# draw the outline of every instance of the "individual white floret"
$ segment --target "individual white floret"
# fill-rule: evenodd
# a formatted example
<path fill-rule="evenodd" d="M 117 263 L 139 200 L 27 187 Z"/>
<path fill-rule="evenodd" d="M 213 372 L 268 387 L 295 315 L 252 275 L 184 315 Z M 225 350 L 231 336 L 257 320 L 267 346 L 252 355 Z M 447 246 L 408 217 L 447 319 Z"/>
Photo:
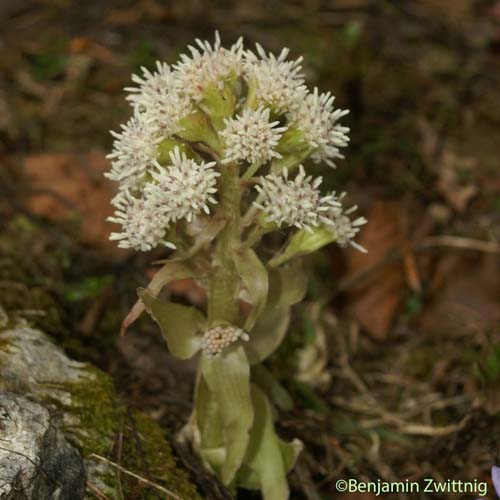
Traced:
<path fill-rule="evenodd" d="M 163 212 L 167 213 L 173 222 L 185 218 L 189 223 L 203 211 L 208 214 L 210 205 L 218 202 L 213 196 L 217 191 L 216 186 L 219 173 L 214 170 L 215 162 L 205 163 L 198 163 L 189 158 L 176 147 L 170 154 L 170 164 L 164 167 L 155 161 L 156 170 L 150 172 L 154 182 L 147 184 L 144 189 L 146 198 L 154 203 Z"/>
<path fill-rule="evenodd" d="M 355 206 L 345 209 L 341 205 L 339 206 L 333 207 L 323 215 L 324 226 L 333 232 L 336 238 L 336 243 L 343 248 L 349 245 L 366 254 L 367 250 L 362 246 L 353 241 L 353 240 L 360 231 L 362 226 L 366 224 L 367 220 L 363 217 L 359 217 L 353 220 L 348 216 L 357 210 L 357 206 Z M 339 202 L 345 197 L 346 193 L 342 193 L 338 198 Z"/>
<path fill-rule="evenodd" d="M 307 91 L 301 71 L 302 57 L 292 61 L 286 61 L 289 52 L 289 48 L 283 48 L 278 58 L 273 53 L 266 54 L 261 45 L 256 44 L 257 54 L 250 51 L 245 52 L 245 65 L 244 72 L 245 76 L 258 104 L 271 107 L 275 113 L 285 113 L 297 108 L 305 96 Z"/>
<path fill-rule="evenodd" d="M 144 115 L 136 112 L 125 125 L 121 124 L 121 131 L 117 132 L 112 131 L 111 133 L 115 139 L 113 143 L 113 151 L 106 157 L 112 160 L 112 169 L 104 175 L 110 179 L 120 182 L 123 187 L 132 187 L 143 178 L 151 164 L 158 157 L 157 146 L 161 139 L 158 135 L 158 129 L 145 119 Z"/>
<path fill-rule="evenodd" d="M 214 85 L 221 91 L 225 82 L 230 79 L 236 79 L 241 73 L 242 69 L 243 39 L 241 38 L 232 46 L 228 49 L 221 47 L 220 35 L 216 32 L 213 46 L 207 41 L 196 39 L 197 46 L 188 46 L 191 55 L 182 54 L 178 63 L 174 65 L 176 82 L 180 89 L 196 101 L 201 101 L 206 90 L 210 85 Z"/>
<path fill-rule="evenodd" d="M 170 221 L 168 214 L 164 212 L 159 211 L 157 206 L 149 200 L 145 198 L 137 198 L 131 195 L 126 188 L 114 198 L 113 203 L 117 209 L 114 217 L 110 217 L 106 220 L 122 225 L 121 232 L 111 233 L 110 240 L 117 240 L 119 248 L 132 248 L 136 250 L 145 251 L 151 250 L 159 245 L 163 245 L 170 248 L 175 248 L 174 244 L 165 240 L 166 231 Z"/>
<path fill-rule="evenodd" d="M 250 163 L 264 163 L 274 158 L 281 158 L 281 156 L 275 149 L 286 127 L 279 127 L 279 121 L 269 122 L 270 113 L 269 109 L 260 108 L 253 110 L 248 108 L 243 110 L 242 114 L 234 118 L 224 119 L 225 127 L 219 134 L 225 139 L 225 157 L 222 163 L 246 161 Z"/>
<path fill-rule="evenodd" d="M 208 357 L 211 358 L 217 355 L 225 348 L 239 340 L 248 341 L 250 336 L 243 330 L 234 326 L 216 326 L 204 332 L 201 343 L 203 354 Z"/>
<path fill-rule="evenodd" d="M 337 208 L 339 204 L 336 198 L 333 194 L 322 196 L 318 188 L 322 181 L 321 176 L 313 180 L 311 176 L 306 176 L 304 169 L 300 166 L 298 175 L 292 180 L 288 179 L 288 172 L 285 168 L 282 175 L 271 174 L 261 178 L 261 186 L 255 186 L 260 195 L 259 200 L 254 202 L 254 206 L 260 209 L 266 216 L 266 220 L 277 225 L 293 226 L 310 231 L 323 220 L 323 214 L 333 208 Z"/>
<path fill-rule="evenodd" d="M 302 133 L 311 148 L 314 148 L 311 158 L 317 163 L 324 161 L 330 166 L 334 166 L 333 160 L 337 158 L 343 158 L 339 148 L 347 146 L 349 141 L 348 133 L 350 128 L 341 126 L 337 121 L 343 116 L 348 115 L 349 110 L 334 109 L 333 105 L 335 98 L 330 92 L 319 94 L 318 89 L 315 87 L 313 93 L 307 95 L 305 99 L 301 101 L 299 107 L 291 111 L 288 116 L 290 123 L 295 125 Z"/>

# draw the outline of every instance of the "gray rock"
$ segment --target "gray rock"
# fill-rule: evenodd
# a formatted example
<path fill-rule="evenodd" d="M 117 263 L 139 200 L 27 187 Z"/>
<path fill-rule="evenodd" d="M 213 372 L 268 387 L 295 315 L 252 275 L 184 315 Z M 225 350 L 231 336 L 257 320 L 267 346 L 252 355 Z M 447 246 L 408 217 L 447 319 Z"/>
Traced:
<path fill-rule="evenodd" d="M 120 434 L 123 443 L 124 461 L 127 471 L 145 477 L 154 470 L 155 478 L 159 483 L 185 500 L 201 500 L 185 471 L 178 466 L 161 428 L 148 416 L 136 410 L 127 408 L 118 396 L 110 377 L 91 365 L 74 361 L 67 357 L 47 335 L 23 322 L 13 325 L 7 320 L 2 322 L 0 313 L 0 393 L 13 393 L 24 396 L 23 400 L 37 407 L 39 416 L 22 426 L 19 435 L 15 433 L 16 425 L 0 432 L 0 446 L 11 450 L 9 456 L 16 455 L 17 445 L 24 456 L 23 468 L 31 471 L 25 480 L 19 481 L 14 470 L 0 465 L 0 487 L 5 487 L 6 491 L 0 490 L 0 500 L 78 500 L 82 498 L 95 499 L 96 495 L 113 500 L 136 497 L 137 482 L 124 474 L 118 476 L 114 465 L 102 457 L 116 458 L 110 453 Z M 36 464 L 43 464 L 40 474 L 30 481 Z M 78 485 L 84 483 L 88 492 L 83 497 Z M 59 488 L 49 490 L 56 480 Z M 74 483 L 69 493 L 64 487 Z M 47 418 L 50 425 L 45 432 Z M 31 412 L 31 407 L 26 407 L 26 411 Z M 8 439 L 10 444 L 1 440 Z"/>
<path fill-rule="evenodd" d="M 0 351 L 0 389 L 4 389 L 14 392 L 29 394 L 37 399 L 54 398 L 63 404 L 71 404 L 71 397 L 67 389 L 68 385 L 84 381 L 89 375 L 85 364 L 70 359 L 42 332 L 22 323 L 13 328 L 4 330 L 0 332 L 0 342 L 3 347 Z M 2 363 L 2 351 L 6 361 Z"/>
<path fill-rule="evenodd" d="M 76 447 L 82 448 L 84 439 L 89 431 L 94 433 L 96 429 L 86 429 L 79 417 L 79 408 L 74 399 L 75 388 L 82 384 L 99 384 L 95 374 L 88 370 L 89 365 L 69 359 L 52 341 L 49 337 L 39 330 L 30 327 L 27 323 L 21 322 L 14 327 L 0 331 L 0 391 L 9 391 L 26 395 L 51 409 L 53 413 L 58 413 L 59 419 L 58 424 L 65 430 L 65 434 Z M 102 477 L 111 475 L 115 472 L 105 464 L 86 458 L 84 462 L 89 480 L 103 492 L 111 493 L 103 482 Z M 0 485 L 5 481 L 9 481 L 10 476 L 4 476 L 0 469 Z M 74 496 L 71 500 L 81 498 Z M 25 496 L 18 497 L 24 500 Z M 0 494 L 0 500 L 4 499 Z"/>
<path fill-rule="evenodd" d="M 83 461 L 79 454 L 66 440 L 55 424 L 54 419 L 45 407 L 22 396 L 6 392 L 0 392 L 0 500 L 81 500 L 85 495 L 86 476 Z"/>

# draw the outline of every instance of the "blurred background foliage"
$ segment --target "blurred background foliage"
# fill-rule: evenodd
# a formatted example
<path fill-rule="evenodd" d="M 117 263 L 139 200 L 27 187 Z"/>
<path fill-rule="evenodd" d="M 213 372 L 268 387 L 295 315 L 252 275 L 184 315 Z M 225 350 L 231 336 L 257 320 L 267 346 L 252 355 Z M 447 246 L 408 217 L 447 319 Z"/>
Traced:
<path fill-rule="evenodd" d="M 228 44 L 243 34 L 248 47 L 257 41 L 274 52 L 288 45 L 294 58 L 302 54 L 309 84 L 335 93 L 338 107 L 350 109 L 351 145 L 336 170 L 314 167 L 325 177 L 324 187 L 347 191 L 369 221 L 358 242 L 370 250 L 367 256 L 330 247 L 311 260 L 311 282 L 306 302 L 297 308 L 285 345 L 266 363 L 294 395 L 295 410 L 280 416 L 280 434 L 301 437 L 307 448 L 291 477 L 294 498 L 339 498 L 333 484 L 338 477 L 355 477 L 365 480 L 433 477 L 439 479 L 486 480 L 492 463 L 499 463 L 500 361 L 500 163 L 500 3 L 496 0 L 393 0 L 217 1 L 27 0 L 1 0 L 0 11 L 0 302 L 10 314 L 27 318 L 52 335 L 72 356 L 95 363 L 113 376 L 117 388 L 128 403 L 153 415 L 171 439 L 188 416 L 194 366 L 171 359 L 151 322 L 145 317 L 123 338 L 118 338 L 119 324 L 135 300 L 135 287 L 147 283 L 157 268 L 151 264 L 162 253 L 136 254 L 116 250 L 107 240 L 112 189 L 102 177 L 111 140 L 109 132 L 125 120 L 130 112 L 122 90 L 141 66 L 152 68 L 157 59 L 173 62 L 195 37 L 212 40 L 216 28 Z M 168 292 L 180 300 L 204 306 L 204 291 L 187 279 L 173 284 Z M 206 484 L 193 474 L 203 496 Z M 342 495 L 342 499 L 375 497 Z"/>

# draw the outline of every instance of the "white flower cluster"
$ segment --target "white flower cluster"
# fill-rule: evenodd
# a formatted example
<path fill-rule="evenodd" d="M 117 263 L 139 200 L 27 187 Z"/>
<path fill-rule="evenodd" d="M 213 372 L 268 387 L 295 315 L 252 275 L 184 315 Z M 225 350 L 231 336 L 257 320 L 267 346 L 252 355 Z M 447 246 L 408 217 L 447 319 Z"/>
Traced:
<path fill-rule="evenodd" d="M 322 196 L 318 188 L 323 180 L 320 176 L 312 181 L 312 176 L 306 176 L 304 168 L 300 165 L 299 172 L 293 180 L 288 178 L 288 170 L 284 169 L 283 175 L 271 174 L 261 178 L 261 185 L 255 187 L 263 200 L 253 202 L 255 206 L 264 212 L 267 222 L 274 223 L 278 226 L 284 225 L 293 226 L 310 231 L 324 221 L 323 214 L 332 209 L 338 208 L 339 204 L 334 195 Z"/>
<path fill-rule="evenodd" d="M 223 48 L 217 32 L 214 43 L 198 40 L 173 66 L 157 61 L 155 70 L 141 69 L 141 73 L 132 76 L 132 85 L 125 88 L 134 114 L 118 132 L 112 132 L 114 139 L 112 152 L 108 156 L 113 166 L 105 176 L 119 183 L 120 192 L 115 202 L 117 210 L 113 221 L 122 225 L 122 231 L 111 234 L 120 246 L 148 250 L 160 244 L 171 246 L 165 239 L 169 226 L 183 219 L 191 222 L 202 212 L 208 213 L 210 205 L 216 203 L 218 171 L 230 163 L 244 164 L 243 168 L 263 166 L 286 155 L 288 148 L 311 157 L 314 162 L 324 161 L 331 166 L 336 158 L 343 158 L 339 150 L 348 144 L 348 128 L 341 126 L 338 120 L 348 112 L 333 108 L 334 98 L 330 93 L 320 94 L 316 87 L 311 93 L 305 85 L 301 67 L 302 59 L 288 60 L 289 50 L 285 48 L 277 55 L 266 53 L 258 43 L 255 52 L 244 48 L 242 38 L 229 48 Z M 270 175 L 262 179 L 260 189 L 262 201 L 256 203 L 271 222 L 308 229 L 323 223 L 326 211 L 339 207 L 334 195 L 321 196 L 317 188 L 321 181 L 308 178 L 301 167 L 297 176 L 291 181 L 286 170 L 284 176 Z M 189 151 L 198 142 L 205 142 L 202 150 L 221 160 L 219 164 L 193 160 L 180 151 Z M 164 166 L 160 160 L 160 149 L 163 159 L 170 150 L 170 162 Z M 170 146 L 165 150 L 165 140 L 182 148 Z M 213 98 L 220 91 L 223 99 Z"/>
<path fill-rule="evenodd" d="M 322 181 L 321 177 L 312 180 L 312 176 L 306 176 L 304 169 L 301 165 L 298 173 L 293 180 L 288 178 L 288 172 L 286 167 L 282 175 L 270 174 L 260 179 L 261 185 L 257 185 L 256 189 L 260 196 L 253 204 L 264 213 L 267 222 L 273 223 L 279 226 L 294 226 L 312 233 L 313 228 L 321 225 L 332 232 L 338 245 L 343 247 L 350 245 L 365 253 L 367 251 L 352 240 L 367 221 L 363 216 L 351 221 L 348 216 L 358 208 L 355 206 L 345 210 L 342 205 L 341 201 L 345 196 L 346 192 L 338 196 L 333 192 L 324 196 L 320 195 L 319 187 Z"/>
<path fill-rule="evenodd" d="M 137 197 L 133 196 L 128 189 L 122 190 L 112 202 L 117 208 L 115 216 L 107 219 L 122 226 L 121 232 L 111 234 L 110 239 L 119 241 L 119 247 L 147 251 L 152 249 L 161 244 L 171 248 L 176 248 L 174 244 L 165 240 L 166 231 L 170 225 L 181 219 L 185 219 L 189 222 L 203 211 L 209 213 L 209 203 L 216 204 L 216 199 L 212 196 L 216 191 L 216 184 L 217 178 L 220 174 L 213 169 L 215 162 L 205 163 L 196 163 L 176 148 L 170 154 L 170 163 L 166 167 L 154 162 L 156 171 L 151 172 L 152 181 L 145 183 L 143 190 Z"/>
<path fill-rule="evenodd" d="M 225 348 L 239 340 L 248 341 L 250 336 L 243 330 L 234 326 L 216 326 L 205 331 L 202 337 L 201 345 L 203 354 L 210 358 L 215 356 L 221 352 Z"/>
<path fill-rule="evenodd" d="M 180 61 L 174 67 L 177 84 L 180 89 L 184 89 L 185 93 L 197 102 L 201 101 L 207 88 L 212 85 L 221 90 L 227 80 L 235 80 L 240 76 L 242 68 L 243 44 L 243 39 L 241 38 L 229 49 L 222 48 L 220 38 L 218 32 L 216 32 L 214 47 L 207 41 L 196 40 L 198 47 L 190 46 L 188 47 L 191 53 L 191 57 L 185 54 L 180 55 Z"/>
<path fill-rule="evenodd" d="M 315 87 L 313 93 L 308 95 L 300 104 L 296 109 L 292 110 L 289 114 L 290 122 L 294 124 L 302 133 L 305 139 L 313 151 L 311 155 L 312 160 L 318 163 L 323 161 L 332 167 L 335 166 L 332 159 L 339 158 L 343 158 L 339 148 L 347 146 L 349 141 L 347 134 L 349 132 L 349 128 L 341 126 L 337 121 L 350 112 L 346 110 L 334 109 L 333 105 L 335 98 L 330 92 L 319 94 Z"/>
<path fill-rule="evenodd" d="M 143 251 L 147 251 L 161 244 L 173 249 L 176 246 L 165 240 L 166 228 L 168 224 L 168 217 L 162 214 L 158 216 L 158 212 L 152 202 L 147 199 L 133 197 L 127 189 L 120 191 L 120 194 L 112 201 L 116 208 L 115 217 L 109 217 L 108 220 L 116 223 L 122 225 L 122 231 L 118 233 L 111 233 L 110 239 L 119 241 L 118 246 L 121 248 L 132 248 Z"/>
<path fill-rule="evenodd" d="M 367 223 L 367 219 L 364 217 L 359 217 L 353 220 L 351 220 L 348 216 L 357 210 L 357 206 L 353 206 L 347 209 L 344 209 L 341 203 L 342 200 L 346 195 L 345 191 L 337 198 L 339 202 L 339 206 L 330 208 L 324 216 L 324 225 L 334 234 L 336 243 L 341 247 L 345 247 L 349 245 L 364 253 L 368 251 L 362 246 L 353 241 L 354 239 L 361 229 L 361 227 Z"/>
<path fill-rule="evenodd" d="M 133 188 L 139 181 L 143 179 L 152 162 L 157 156 L 157 146 L 161 139 L 157 134 L 155 127 L 145 121 L 141 115 L 135 114 L 125 125 L 121 125 L 121 132 L 118 133 L 113 131 L 111 133 L 115 139 L 112 153 L 106 156 L 112 160 L 112 169 L 104 175 L 112 180 L 120 182 L 120 188 Z"/>
<path fill-rule="evenodd" d="M 256 44 L 257 54 L 250 51 L 245 52 L 245 78 L 253 88 L 258 105 L 270 106 L 275 113 L 285 113 L 297 108 L 307 94 L 307 90 L 301 70 L 302 56 L 294 61 L 286 61 L 290 49 L 283 48 L 278 58 L 273 54 L 266 54 L 261 45 Z"/>
<path fill-rule="evenodd" d="M 176 148 L 170 155 L 171 165 L 165 167 L 155 162 L 156 171 L 150 172 L 154 182 L 146 184 L 144 191 L 146 198 L 152 201 L 162 213 L 169 217 L 170 221 L 176 222 L 181 219 L 186 219 L 189 223 L 202 211 L 209 214 L 209 203 L 214 204 L 218 202 L 212 195 L 217 192 L 216 186 L 217 178 L 220 174 L 213 169 L 215 162 L 205 163 L 197 163 L 193 160 L 189 159 Z"/>
<path fill-rule="evenodd" d="M 265 163 L 273 158 L 280 158 L 283 156 L 276 152 L 275 149 L 286 127 L 277 127 L 279 121 L 269 122 L 270 109 L 261 107 L 256 110 L 247 108 L 240 115 L 235 118 L 225 119 L 225 129 L 219 133 L 225 140 L 225 153 L 223 163 L 247 161 L 251 164 L 256 163 Z"/>

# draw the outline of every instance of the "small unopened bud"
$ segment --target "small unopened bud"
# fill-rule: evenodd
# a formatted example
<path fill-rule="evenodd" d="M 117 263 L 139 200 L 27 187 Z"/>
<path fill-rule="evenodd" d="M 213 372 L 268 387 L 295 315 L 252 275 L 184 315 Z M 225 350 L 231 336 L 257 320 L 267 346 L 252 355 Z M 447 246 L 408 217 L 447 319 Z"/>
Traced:
<path fill-rule="evenodd" d="M 205 356 L 211 358 L 217 355 L 224 349 L 239 340 L 248 341 L 250 336 L 243 330 L 234 326 L 216 326 L 206 331 L 205 332 L 202 337 L 202 350 Z"/>

